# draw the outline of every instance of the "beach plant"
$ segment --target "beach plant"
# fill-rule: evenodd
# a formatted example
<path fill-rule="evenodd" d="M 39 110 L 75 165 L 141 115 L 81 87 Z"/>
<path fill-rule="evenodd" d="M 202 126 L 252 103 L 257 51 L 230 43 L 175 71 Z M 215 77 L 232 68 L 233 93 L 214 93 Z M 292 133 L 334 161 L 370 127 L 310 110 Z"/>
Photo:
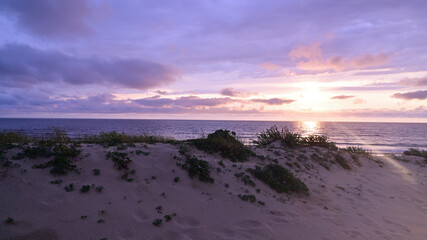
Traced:
<path fill-rule="evenodd" d="M 275 125 L 258 134 L 256 134 L 257 140 L 254 140 L 253 143 L 258 145 L 265 146 L 270 144 L 274 142 L 274 141 L 278 141 L 282 140 L 282 135 L 280 131 L 278 129 L 276 125 Z"/>
<path fill-rule="evenodd" d="M 88 216 L 87 215 L 83 215 L 79 218 L 83 219 L 87 219 Z"/>
<path fill-rule="evenodd" d="M 300 145 L 305 146 L 311 147 L 314 146 L 325 148 L 333 150 L 338 150 L 338 148 L 334 142 L 331 141 L 330 142 L 328 137 L 324 135 L 308 135 L 308 136 L 300 138 Z"/>
<path fill-rule="evenodd" d="M 151 223 L 155 226 L 159 226 L 162 222 L 162 219 L 156 218 L 158 219 L 156 219 Z"/>
<path fill-rule="evenodd" d="M 197 176 L 200 181 L 210 183 L 214 183 L 214 179 L 210 176 L 210 164 L 206 161 L 197 159 L 195 156 L 188 156 L 185 163 L 181 165 L 182 168 L 187 170 L 189 175 L 192 178 Z"/>
<path fill-rule="evenodd" d="M 308 194 L 309 190 L 305 183 L 298 178 L 293 175 L 289 170 L 277 164 L 268 164 L 261 168 L 260 166 L 256 166 L 255 169 L 248 169 L 249 172 L 256 178 L 262 181 L 268 185 L 277 192 L 280 193 L 286 192 L 287 193 L 295 192 Z"/>
<path fill-rule="evenodd" d="M 80 192 L 85 193 L 86 193 L 90 191 L 90 185 L 83 185 L 80 190 Z"/>
<path fill-rule="evenodd" d="M 106 221 L 104 219 L 101 219 L 97 220 L 97 223 L 104 223 Z"/>
<path fill-rule="evenodd" d="M 262 206 L 266 205 L 265 204 L 265 202 L 263 201 L 258 201 L 258 204 Z"/>
<path fill-rule="evenodd" d="M 329 171 L 330 169 L 330 165 L 329 167 L 328 162 L 325 158 L 321 158 L 318 154 L 314 153 L 312 153 L 310 157 L 311 157 L 312 161 L 313 160 L 323 167 L 327 170 Z"/>
<path fill-rule="evenodd" d="M 225 168 L 225 165 L 223 160 L 219 160 L 221 161 L 218 161 L 218 163 L 221 167 Z"/>
<path fill-rule="evenodd" d="M 175 177 L 173 181 L 176 183 L 179 182 L 180 178 L 179 177 Z"/>
<path fill-rule="evenodd" d="M 239 194 L 238 197 L 244 201 L 248 201 L 252 203 L 255 202 L 256 202 L 256 196 L 251 194 L 249 195 L 246 194 L 244 195 Z"/>
<path fill-rule="evenodd" d="M 56 184 L 57 185 L 63 182 L 62 181 L 61 179 L 57 179 L 57 180 L 50 181 L 51 184 Z"/>
<path fill-rule="evenodd" d="M 171 138 L 164 137 L 144 134 L 140 135 L 130 135 L 123 132 L 120 133 L 116 131 L 112 131 L 110 132 L 102 132 L 96 135 L 85 135 L 82 140 L 82 142 L 87 143 L 91 143 L 100 144 L 106 146 L 106 147 L 115 146 L 126 143 L 130 144 L 139 143 L 147 143 L 152 144 L 160 142 L 167 143 L 176 143 L 177 141 Z M 134 145 L 127 145 L 128 147 Z"/>
<path fill-rule="evenodd" d="M 164 217 L 166 222 L 168 222 L 172 220 L 172 216 L 169 215 L 165 215 Z"/>
<path fill-rule="evenodd" d="M 417 156 L 427 158 L 427 151 L 417 149 L 413 148 L 409 148 L 408 150 L 403 152 L 403 155 L 412 156 Z"/>
<path fill-rule="evenodd" d="M 100 175 L 100 170 L 98 169 L 94 169 L 92 170 L 93 174 L 93 175 L 98 176 Z"/>
<path fill-rule="evenodd" d="M 215 132 L 210 134 L 205 138 L 191 139 L 187 141 L 195 145 L 198 149 L 206 152 L 211 154 L 215 152 L 219 152 L 223 157 L 228 158 L 234 162 L 243 162 L 248 160 L 250 156 L 255 154 L 246 146 L 241 141 L 237 139 L 235 132 L 231 132 L 228 130 L 216 130 Z"/>
<path fill-rule="evenodd" d="M 343 168 L 347 170 L 351 170 L 352 169 L 349 163 L 348 162 L 341 154 L 337 153 L 334 157 L 336 162 Z"/>
<path fill-rule="evenodd" d="M 361 147 L 353 146 L 347 146 L 349 147 L 338 149 L 341 151 L 347 152 L 350 153 L 354 153 L 364 155 L 371 155 L 371 152 L 370 151 L 365 149 Z"/>
<path fill-rule="evenodd" d="M 9 217 L 4 221 L 8 224 L 15 224 L 15 220 L 13 218 Z"/>
<path fill-rule="evenodd" d="M 102 186 L 98 186 L 94 189 L 98 192 L 102 192 L 104 187 Z"/>
<path fill-rule="evenodd" d="M 237 173 L 236 172 L 235 177 L 242 181 L 245 185 L 253 187 L 255 186 L 255 184 L 251 179 L 251 177 L 243 172 L 239 172 L 241 173 Z"/>
<path fill-rule="evenodd" d="M 155 208 L 157 211 L 157 213 L 161 214 L 163 209 L 162 206 L 158 205 L 160 206 L 158 206 Z"/>
<path fill-rule="evenodd" d="M 126 153 L 114 151 L 113 152 L 109 151 L 106 156 L 107 160 L 111 158 L 114 163 L 114 166 L 119 170 L 127 170 L 128 168 L 128 166 L 132 160 L 127 156 L 128 154 Z"/>
<path fill-rule="evenodd" d="M 74 183 L 73 185 L 72 183 L 64 187 L 64 189 L 67 193 L 68 192 L 74 191 Z"/>

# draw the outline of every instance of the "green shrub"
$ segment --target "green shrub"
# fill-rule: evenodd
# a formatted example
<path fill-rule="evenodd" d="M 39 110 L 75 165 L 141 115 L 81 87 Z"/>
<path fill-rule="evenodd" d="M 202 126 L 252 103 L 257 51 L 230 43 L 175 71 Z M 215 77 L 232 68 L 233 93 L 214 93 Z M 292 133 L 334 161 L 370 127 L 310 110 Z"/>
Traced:
<path fill-rule="evenodd" d="M 89 192 L 90 190 L 90 185 L 85 185 L 81 187 L 80 192 L 85 193 Z"/>
<path fill-rule="evenodd" d="M 158 219 L 156 219 L 151 223 L 155 226 L 159 226 L 162 222 L 162 219 L 156 218 Z"/>
<path fill-rule="evenodd" d="M 93 169 L 92 171 L 95 176 L 99 176 L 100 174 L 100 170 L 98 169 Z"/>
<path fill-rule="evenodd" d="M 427 151 L 411 148 L 407 149 L 409 150 L 403 152 L 403 155 L 413 156 L 417 156 L 427 158 Z"/>
<path fill-rule="evenodd" d="M 255 183 L 251 180 L 250 176 L 244 173 L 245 172 L 239 172 L 241 173 L 237 173 L 236 172 L 235 177 L 241 180 L 245 185 L 253 187 L 255 186 Z"/>
<path fill-rule="evenodd" d="M 236 161 L 243 162 L 248 160 L 249 156 L 254 155 L 252 151 L 236 138 L 236 133 L 228 130 L 217 130 L 213 133 L 209 134 L 206 138 L 192 139 L 188 141 L 194 144 L 198 149 L 209 153 L 220 152 L 222 156 L 230 159 L 231 161 L 236 162 Z"/>
<path fill-rule="evenodd" d="M 9 217 L 4 221 L 8 224 L 15 224 L 15 220 L 13 218 Z"/>
<path fill-rule="evenodd" d="M 238 197 L 243 200 L 246 201 L 252 202 L 250 203 L 256 202 L 256 196 L 254 195 L 240 195 L 239 193 Z"/>
<path fill-rule="evenodd" d="M 74 191 L 74 184 L 70 183 L 72 184 L 68 184 L 70 185 L 64 187 L 64 189 L 67 193 L 68 192 Z"/>
<path fill-rule="evenodd" d="M 268 164 L 262 168 L 258 166 L 254 169 L 248 169 L 249 172 L 254 175 L 254 177 L 264 182 L 268 185 L 273 189 L 279 193 L 285 192 L 289 193 L 291 192 L 304 193 L 308 194 L 309 190 L 305 183 L 296 177 L 287 169 L 279 165 L 275 164 Z"/>
<path fill-rule="evenodd" d="M 187 170 L 190 177 L 192 178 L 195 176 L 197 176 L 199 180 L 203 182 L 214 183 L 214 179 L 210 176 L 210 164 L 206 161 L 197 159 L 197 158 L 193 156 L 189 156 L 186 160 L 185 164 L 182 165 L 182 168 Z"/>

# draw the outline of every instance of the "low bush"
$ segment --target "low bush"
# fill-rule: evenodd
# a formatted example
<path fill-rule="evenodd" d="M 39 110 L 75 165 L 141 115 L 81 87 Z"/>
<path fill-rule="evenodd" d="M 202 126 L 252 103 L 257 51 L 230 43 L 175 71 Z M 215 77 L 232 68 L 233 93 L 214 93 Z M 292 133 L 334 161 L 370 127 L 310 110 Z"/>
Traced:
<path fill-rule="evenodd" d="M 250 203 L 256 202 L 256 196 L 254 195 L 248 195 L 244 194 L 246 195 L 240 195 L 239 193 L 238 197 L 243 200 L 246 201 L 252 202 Z"/>
<path fill-rule="evenodd" d="M 241 173 L 237 173 L 236 172 L 235 177 L 241 180 L 245 185 L 253 187 L 255 186 L 255 183 L 251 180 L 250 176 L 244 173 L 245 172 L 239 172 Z"/>
<path fill-rule="evenodd" d="M 197 176 L 199 180 L 203 182 L 214 183 L 214 179 L 210 176 L 210 164 L 206 161 L 197 159 L 197 158 L 193 156 L 188 156 L 190 157 L 187 157 L 186 161 L 182 166 L 182 168 L 187 170 L 190 177 L 192 178 L 196 176 Z"/>
<path fill-rule="evenodd" d="M 209 153 L 220 152 L 222 156 L 229 159 L 234 162 L 243 162 L 248 160 L 250 156 L 255 154 L 239 140 L 236 137 L 236 133 L 228 130 L 216 130 L 215 132 L 210 134 L 205 138 L 202 138 L 187 140 L 191 143 L 195 145 L 198 149 Z"/>
<path fill-rule="evenodd" d="M 427 151 L 411 148 L 407 149 L 409 150 L 403 152 L 403 155 L 413 156 L 417 156 L 427 158 Z"/>
<path fill-rule="evenodd" d="M 262 168 L 258 166 L 254 169 L 247 169 L 256 178 L 264 182 L 268 185 L 273 189 L 279 193 L 283 193 L 284 192 L 289 193 L 293 192 L 309 194 L 309 190 L 305 183 L 296 177 L 287 169 L 277 164 L 268 164 Z"/>

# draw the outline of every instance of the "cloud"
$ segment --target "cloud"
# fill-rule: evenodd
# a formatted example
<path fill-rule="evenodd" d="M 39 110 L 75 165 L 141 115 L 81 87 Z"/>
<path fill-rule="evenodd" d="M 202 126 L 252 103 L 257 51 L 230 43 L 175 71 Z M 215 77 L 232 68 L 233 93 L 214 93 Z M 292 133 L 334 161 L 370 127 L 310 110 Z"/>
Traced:
<path fill-rule="evenodd" d="M 399 81 L 398 83 L 405 86 L 413 86 L 418 87 L 423 86 L 427 86 L 427 77 L 424 77 L 420 78 L 407 78 Z"/>
<path fill-rule="evenodd" d="M 419 91 L 410 92 L 402 93 L 396 93 L 392 95 L 392 97 L 407 100 L 417 99 L 422 100 L 427 99 L 427 90 L 421 90 Z"/>
<path fill-rule="evenodd" d="M 220 94 L 224 96 L 235 97 L 244 97 L 242 98 L 248 97 L 252 95 L 256 95 L 256 93 L 247 93 L 240 91 L 236 90 L 233 88 L 225 88 L 220 91 Z"/>
<path fill-rule="evenodd" d="M 260 67 L 266 70 L 273 71 L 281 70 L 282 68 L 281 66 L 273 63 L 266 62 L 261 64 L 260 63 Z"/>
<path fill-rule="evenodd" d="M 334 99 L 343 100 L 346 99 L 352 98 L 355 96 L 345 95 L 337 95 L 339 96 L 335 96 L 330 99 Z"/>
<path fill-rule="evenodd" d="M 353 103 L 356 104 L 362 104 L 367 102 L 363 99 L 361 98 L 357 98 L 355 99 L 354 99 Z"/>
<path fill-rule="evenodd" d="M 5 46 L 0 49 L 0 85 L 14 87 L 25 87 L 35 84 L 45 82 L 63 82 L 74 85 L 93 84 L 107 84 L 139 89 L 147 89 L 174 82 L 179 75 L 178 71 L 172 67 L 139 59 L 116 59 L 81 58 L 54 51 L 38 50 L 25 45 L 18 45 L 14 44 Z"/>
<path fill-rule="evenodd" d="M 60 37 L 62 38 L 73 37 L 81 35 L 86 35 L 92 32 L 93 30 L 89 23 L 89 19 L 93 16 L 93 10 L 89 1 L 85 0 L 63 0 L 59 1 L 51 0 L 39 0 L 35 1 L 31 0 L 5 0 L 0 5 L 0 9 L 2 7 L 12 13 L 17 20 L 19 25 L 38 35 L 45 37 Z"/>
<path fill-rule="evenodd" d="M 297 100 L 287 99 L 275 98 L 272 98 L 268 99 L 251 99 L 252 102 L 257 102 L 264 103 L 270 105 L 278 105 L 289 104 L 296 101 Z"/>
<path fill-rule="evenodd" d="M 223 105 L 234 101 L 229 98 L 201 98 L 197 96 L 187 96 L 185 97 L 181 97 L 176 99 L 151 97 L 149 98 L 145 98 L 134 100 L 134 102 L 144 106 L 153 107 L 177 106 L 189 108 L 194 107 L 214 107 Z"/>
<path fill-rule="evenodd" d="M 358 69 L 363 69 L 375 67 L 382 66 L 388 63 L 389 57 L 387 54 L 381 53 L 375 55 L 369 54 L 365 54 L 351 58 L 347 58 L 340 56 L 333 56 L 328 58 L 324 58 L 320 43 L 314 43 L 307 46 L 301 45 L 294 47 L 289 54 L 292 61 L 297 62 L 297 67 L 300 69 L 310 71 L 323 71 L 334 70 L 335 72 Z"/>

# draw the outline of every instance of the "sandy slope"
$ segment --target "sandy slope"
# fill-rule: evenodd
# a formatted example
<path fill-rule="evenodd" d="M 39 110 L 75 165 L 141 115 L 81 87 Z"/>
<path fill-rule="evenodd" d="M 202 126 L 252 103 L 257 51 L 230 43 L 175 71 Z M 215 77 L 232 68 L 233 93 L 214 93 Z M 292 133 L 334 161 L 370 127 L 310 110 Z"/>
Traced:
<path fill-rule="evenodd" d="M 178 146 L 163 144 L 148 145 L 146 150 L 140 144 L 125 151 L 131 152 L 138 148 L 151 153 L 147 156 L 133 152 L 129 154 L 132 160 L 131 167 L 136 170 L 133 183 L 121 179 L 121 173 L 113 167 L 113 161 L 104 159 L 106 152 L 115 148 L 108 149 L 97 145 L 83 145 L 82 158 L 75 161 L 82 174 L 70 173 L 65 176 L 56 177 L 49 174 L 49 169 L 31 169 L 32 165 L 46 161 L 46 159 L 36 159 L 12 160 L 20 165 L 2 169 L 0 180 L 0 234 L 0 239 L 100 239 L 105 237 L 111 239 L 302 239 L 427 239 L 427 205 L 426 166 L 415 162 L 422 162 L 421 158 L 409 157 L 399 160 L 383 156 L 382 164 L 359 156 L 362 166 L 353 165 L 353 170 L 347 171 L 334 163 L 329 171 L 310 159 L 311 154 L 316 153 L 321 156 L 328 156 L 326 149 L 310 148 L 288 151 L 272 148 L 254 149 L 258 155 L 270 156 L 270 160 L 261 160 L 254 157 L 248 163 L 239 163 L 233 168 L 233 163 L 216 155 L 211 155 L 192 149 L 195 155 L 210 162 L 213 167 L 211 175 L 215 180 L 214 184 L 204 183 L 189 177 L 186 171 L 176 165 L 175 155 L 179 156 Z M 291 170 L 306 183 L 310 190 L 310 196 L 278 194 L 261 182 L 253 178 L 256 187 L 247 186 L 233 175 L 259 163 L 267 163 L 276 158 L 283 167 L 286 162 L 299 162 L 300 168 L 293 166 Z M 237 195 L 244 194 L 246 189 L 259 200 L 265 202 L 265 206 L 241 200 Z M 104 189 L 101 194 L 91 189 L 89 193 L 82 193 L 78 190 L 85 184 L 103 185 Z M 77 190 L 67 193 L 63 187 L 73 182 Z M 162 218 L 164 223 L 156 227 L 151 223 L 157 218 Z M 176 214 L 169 223 L 163 219 L 165 214 Z M 12 216 L 16 224 L 7 224 L 2 221 Z M 95 177 L 91 171 L 95 168 L 100 169 L 101 174 Z M 60 185 L 50 184 L 56 178 L 64 180 Z M 17 153 L 17 148 L 6 153 L 9 158 Z M 220 167 L 218 163 L 222 158 L 226 168 Z M 162 214 L 156 210 L 156 206 L 162 206 Z M 172 181 L 179 176 L 179 182 Z M 353 159 L 347 154 L 347 160 Z M 98 223 L 99 218 L 105 221 Z"/>

